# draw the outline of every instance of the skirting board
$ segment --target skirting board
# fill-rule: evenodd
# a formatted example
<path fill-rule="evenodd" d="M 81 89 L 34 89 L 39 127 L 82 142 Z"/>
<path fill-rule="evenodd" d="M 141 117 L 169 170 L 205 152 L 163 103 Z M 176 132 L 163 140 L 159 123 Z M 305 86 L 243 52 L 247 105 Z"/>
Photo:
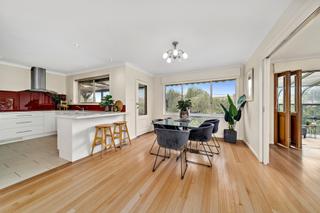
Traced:
<path fill-rule="evenodd" d="M 257 159 L 259 162 L 263 162 L 261 161 L 263 160 L 259 159 L 259 156 L 252 147 L 251 145 L 244 140 L 241 141 L 245 144 L 246 144 L 246 145 Z"/>

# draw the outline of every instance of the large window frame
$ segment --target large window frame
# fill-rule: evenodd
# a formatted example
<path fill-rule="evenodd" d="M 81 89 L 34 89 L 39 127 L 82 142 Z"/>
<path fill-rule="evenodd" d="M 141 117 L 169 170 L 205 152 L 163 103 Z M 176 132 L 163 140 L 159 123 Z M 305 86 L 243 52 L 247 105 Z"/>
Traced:
<path fill-rule="evenodd" d="M 162 110 L 163 108 L 163 114 L 169 116 L 174 115 L 178 115 L 178 112 L 167 112 L 166 105 L 166 87 L 169 86 L 174 86 L 191 84 L 210 83 L 210 109 L 212 110 L 213 106 L 213 99 L 212 101 L 213 93 L 213 83 L 228 81 L 233 81 L 235 82 L 234 99 L 235 102 L 237 98 L 239 90 L 239 81 L 238 77 L 228 77 L 230 78 L 220 79 L 207 80 L 191 81 L 175 82 L 171 82 L 163 84 L 163 105 Z M 223 117 L 224 113 L 217 113 L 210 111 L 210 113 L 196 113 L 190 112 L 191 116 L 198 117 L 196 116 L 202 117 L 215 116 L 219 117 Z M 181 93 L 180 98 L 183 99 L 184 93 L 183 86 L 181 86 Z"/>
<path fill-rule="evenodd" d="M 110 79 L 109 75 L 105 75 L 101 76 L 97 76 L 89 78 L 82 79 L 76 80 L 78 85 L 78 103 L 85 104 L 96 104 L 101 102 L 96 99 L 96 93 L 100 93 L 100 95 L 101 99 L 108 94 L 110 94 Z M 81 101 L 81 83 L 85 82 L 89 82 L 91 81 L 92 83 L 92 88 L 93 86 L 92 93 L 92 101 Z M 101 80 L 104 80 L 106 79 L 108 89 L 104 91 L 98 88 L 96 81 L 97 82 Z"/>

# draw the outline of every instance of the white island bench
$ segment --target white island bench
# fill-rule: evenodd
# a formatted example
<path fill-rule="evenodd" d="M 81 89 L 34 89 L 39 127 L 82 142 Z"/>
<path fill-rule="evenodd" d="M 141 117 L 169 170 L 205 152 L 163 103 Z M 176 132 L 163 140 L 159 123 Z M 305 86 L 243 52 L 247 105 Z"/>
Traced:
<path fill-rule="evenodd" d="M 106 112 L 84 111 L 66 111 L 57 113 L 57 135 L 58 143 L 59 157 L 69 161 L 73 162 L 82 158 L 89 156 L 91 151 L 91 145 L 94 137 L 95 131 L 95 126 L 99 124 L 111 124 L 117 121 L 124 121 L 125 119 L 126 113 L 122 112 Z M 94 150 L 95 152 L 101 151 L 101 147 L 97 146 Z"/>

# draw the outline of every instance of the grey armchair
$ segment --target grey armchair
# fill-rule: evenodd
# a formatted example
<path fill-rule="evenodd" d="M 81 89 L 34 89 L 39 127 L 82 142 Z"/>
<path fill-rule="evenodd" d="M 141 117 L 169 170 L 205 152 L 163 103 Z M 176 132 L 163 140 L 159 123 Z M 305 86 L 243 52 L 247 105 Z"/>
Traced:
<path fill-rule="evenodd" d="M 163 148 L 166 150 L 167 149 L 171 150 L 172 149 L 179 151 L 180 151 L 181 167 L 181 179 L 183 179 L 187 169 L 187 161 L 186 146 L 188 142 L 189 135 L 188 131 L 175 130 L 167 129 L 157 129 L 156 127 L 155 131 L 157 136 L 157 141 L 159 146 L 157 152 L 153 167 L 153 172 L 158 168 L 162 161 L 163 162 L 166 158 L 166 152 L 164 155 L 162 159 L 159 164 L 157 164 L 157 160 L 159 156 L 161 157 L 159 154 L 160 149 Z M 185 163 L 185 168 L 183 171 L 183 160 Z"/>
<path fill-rule="evenodd" d="M 152 122 L 152 123 L 154 127 L 154 131 L 155 133 L 155 129 L 170 129 L 179 130 L 179 128 L 174 126 L 165 125 L 159 124 L 157 124 L 157 122 L 165 120 L 166 119 L 154 119 Z M 152 152 L 154 146 L 157 139 L 157 137 L 156 137 L 149 151 L 149 154 L 154 155 L 156 155 L 156 153 Z M 169 151 L 169 156 L 166 156 L 166 158 L 170 158 L 170 154 L 171 154 Z"/>
<path fill-rule="evenodd" d="M 214 127 L 213 124 L 209 123 L 202 123 L 200 127 L 193 129 L 190 132 L 189 141 L 190 139 L 190 149 L 189 149 L 191 153 L 195 153 L 207 156 L 209 163 L 209 164 L 210 165 L 192 161 L 187 161 L 194 163 L 207 166 L 210 167 L 212 166 L 212 161 L 211 163 L 210 157 L 213 157 L 213 153 L 214 154 L 211 149 L 209 145 L 208 147 L 208 143 L 212 138 L 212 132 Z M 199 143 L 201 146 L 202 144 L 203 150 L 197 149 L 192 149 L 192 142 L 196 142 L 197 148 Z M 209 149 L 208 151 L 206 148 L 207 146 Z M 206 146 L 204 144 L 205 142 Z"/>

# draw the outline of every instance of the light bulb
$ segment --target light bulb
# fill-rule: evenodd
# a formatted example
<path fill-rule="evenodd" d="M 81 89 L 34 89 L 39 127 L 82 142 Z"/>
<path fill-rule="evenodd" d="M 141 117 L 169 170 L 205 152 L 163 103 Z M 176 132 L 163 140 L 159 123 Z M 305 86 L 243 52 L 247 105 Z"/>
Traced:
<path fill-rule="evenodd" d="M 188 54 L 184 52 L 182 55 L 183 59 L 187 59 L 188 58 Z"/>
<path fill-rule="evenodd" d="M 167 59 L 168 58 L 168 54 L 169 53 L 165 52 L 162 57 L 164 58 L 162 59 Z"/>
<path fill-rule="evenodd" d="M 171 58 L 167 58 L 166 62 L 169 63 L 173 62 L 172 61 L 172 59 Z"/>
<path fill-rule="evenodd" d="M 176 56 L 178 55 L 178 50 L 176 49 L 173 50 L 173 55 Z"/>

